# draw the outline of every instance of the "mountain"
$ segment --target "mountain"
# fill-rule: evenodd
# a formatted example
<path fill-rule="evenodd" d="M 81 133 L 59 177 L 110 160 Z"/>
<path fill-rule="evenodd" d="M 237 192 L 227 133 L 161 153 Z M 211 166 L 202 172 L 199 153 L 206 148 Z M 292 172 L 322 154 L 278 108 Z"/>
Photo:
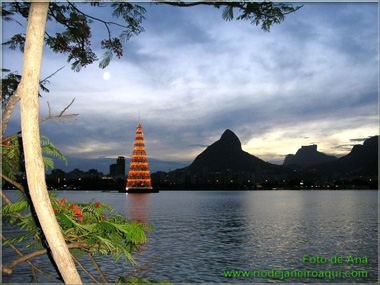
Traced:
<path fill-rule="evenodd" d="M 231 130 L 227 129 L 218 140 L 206 148 L 203 152 L 199 154 L 189 166 L 168 172 L 157 172 L 151 174 L 153 186 L 162 189 L 185 190 L 190 189 L 209 190 L 222 189 L 271 189 L 275 188 L 288 189 L 310 189 L 314 187 L 332 187 L 336 188 L 335 179 L 348 180 L 350 184 L 339 184 L 345 189 L 352 187 L 366 187 L 373 188 L 377 187 L 378 151 L 378 137 L 374 137 L 365 141 L 363 145 L 355 146 L 349 154 L 339 159 L 319 152 L 316 145 L 304 146 L 299 149 L 296 154 L 287 156 L 283 165 L 275 165 L 264 161 L 257 157 L 242 150 L 241 143 L 238 137 Z M 356 178 L 355 186 L 351 181 Z M 301 187 L 300 181 L 304 181 Z"/>
<path fill-rule="evenodd" d="M 374 136 L 364 141 L 363 145 L 355 145 L 349 154 L 338 159 L 338 160 L 328 163 L 321 164 L 317 167 L 321 173 L 327 174 L 352 176 L 357 175 L 363 175 L 378 176 L 378 136 Z"/>
<path fill-rule="evenodd" d="M 77 168 L 84 171 L 88 171 L 90 169 L 95 169 L 101 172 L 106 175 L 110 172 L 110 165 L 116 163 L 116 158 L 97 158 L 91 159 L 83 158 L 67 157 L 68 165 L 66 166 L 64 161 L 54 158 L 55 169 L 60 169 L 66 172 L 69 172 Z M 172 169 L 176 169 L 182 167 L 184 167 L 189 164 L 185 162 L 167 161 L 160 160 L 148 157 L 149 169 L 151 173 L 158 171 L 166 171 Z M 126 174 L 128 174 L 130 162 L 130 158 L 126 158 Z"/>
<path fill-rule="evenodd" d="M 255 172 L 259 168 L 266 168 L 270 169 L 278 167 L 258 158 L 242 150 L 241 143 L 238 137 L 231 130 L 227 129 L 222 135 L 220 139 L 208 147 L 200 154 L 194 160 L 189 166 L 183 169 L 191 173 L 220 172 L 233 171 L 237 172 L 246 171 L 250 171 Z"/>
<path fill-rule="evenodd" d="M 334 156 L 327 155 L 321 152 L 317 151 L 317 145 L 312 145 L 308 146 L 303 146 L 297 151 L 295 155 L 290 154 L 286 156 L 286 157 L 283 164 L 284 166 L 288 166 L 292 165 L 295 166 L 299 166 L 303 168 L 309 167 L 315 165 L 324 163 L 337 160 L 338 159 Z"/>

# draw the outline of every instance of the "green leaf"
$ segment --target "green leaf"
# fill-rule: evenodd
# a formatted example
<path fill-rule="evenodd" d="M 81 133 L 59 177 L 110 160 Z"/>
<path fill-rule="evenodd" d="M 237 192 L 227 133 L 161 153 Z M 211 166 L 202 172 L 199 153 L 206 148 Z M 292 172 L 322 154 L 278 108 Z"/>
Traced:
<path fill-rule="evenodd" d="M 73 223 L 71 219 L 66 216 L 66 215 L 61 213 L 57 213 L 56 216 L 57 216 L 57 220 L 58 220 L 60 224 L 62 224 L 67 228 L 69 228 L 73 226 Z"/>
<path fill-rule="evenodd" d="M 8 240 L 3 241 L 3 245 L 5 245 L 17 243 L 21 242 L 30 237 L 35 235 L 35 232 L 33 231 L 28 231 L 26 232 L 11 238 L 6 239 Z"/>
<path fill-rule="evenodd" d="M 111 233 L 116 231 L 116 227 L 112 224 L 107 222 L 101 222 L 98 224 L 98 228 L 103 231 L 107 233 Z"/>
<path fill-rule="evenodd" d="M 225 20 L 229 21 L 233 20 L 234 16 L 233 15 L 233 7 L 232 7 L 229 6 L 225 7 L 222 14 L 222 18 Z"/>
<path fill-rule="evenodd" d="M 52 159 L 53 158 L 43 157 L 43 161 L 46 169 L 46 172 L 49 168 L 50 167 L 52 169 L 54 169 L 54 163 Z"/>
<path fill-rule="evenodd" d="M 104 54 L 103 58 L 101 61 L 100 60 L 99 67 L 103 69 L 108 66 L 110 62 L 113 57 L 113 53 L 110 51 L 106 51 Z"/>
<path fill-rule="evenodd" d="M 2 214 L 5 215 L 17 213 L 25 211 L 29 205 L 30 204 L 26 201 L 22 201 L 20 202 L 14 203 L 10 205 L 7 205 L 3 204 L 2 207 Z"/>
<path fill-rule="evenodd" d="M 64 160 L 67 167 L 68 163 L 67 158 L 54 146 L 46 136 L 41 136 L 41 148 L 43 153 L 45 153 L 49 156 L 55 157 L 59 159 Z M 43 156 L 43 161 L 47 171 L 49 168 L 54 169 L 54 162 L 52 158 Z"/>

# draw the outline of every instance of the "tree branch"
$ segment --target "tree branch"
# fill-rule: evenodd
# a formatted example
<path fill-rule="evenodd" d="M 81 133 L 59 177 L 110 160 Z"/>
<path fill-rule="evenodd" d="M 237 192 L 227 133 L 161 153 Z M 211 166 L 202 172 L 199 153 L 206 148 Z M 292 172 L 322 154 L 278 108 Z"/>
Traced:
<path fill-rule="evenodd" d="M 98 272 L 102 280 L 107 284 L 108 284 L 108 282 L 102 271 L 99 266 L 95 259 L 91 253 L 88 253 L 89 256 Z"/>
<path fill-rule="evenodd" d="M 85 269 L 83 265 L 71 254 L 71 255 L 73 259 L 84 272 L 93 280 L 98 284 L 100 284 L 100 283 L 89 271 Z"/>
<path fill-rule="evenodd" d="M 3 189 L 0 189 L 0 191 L 3 201 L 7 202 L 6 203 L 6 204 L 11 205 L 13 204 L 9 199 L 6 194 L 1 190 Z M 22 214 L 17 212 L 16 214 L 15 212 L 16 217 L 20 219 L 22 219 L 25 217 Z"/>
<path fill-rule="evenodd" d="M 25 261 L 32 267 L 33 275 L 37 283 L 37 278 L 34 269 L 41 273 L 54 279 L 58 279 L 58 278 L 43 271 L 37 267 L 28 259 L 26 260 L 22 259 L 24 256 L 13 244 L 9 244 L 10 247 L 20 255 L 21 259 L 19 259 L 21 264 L 21 262 Z M 66 241 L 73 242 L 68 238 L 75 238 L 79 242 L 71 243 L 74 247 L 77 246 L 81 248 L 86 248 L 82 245 L 86 245 L 78 235 L 70 234 L 65 236 L 64 237 Z M 100 276 L 105 283 L 109 283 L 108 282 L 96 261 L 89 251 L 88 254 L 98 272 L 99 272 Z M 14 181 L 1 173 L 0 172 L 0 177 L 19 188 L 23 191 L 23 186 Z M 72 256 L 74 260 L 95 282 L 100 284 L 99 280 L 96 280 L 94 276 L 84 268 L 82 264 L 73 256 Z M 2 268 L 2 272 L 8 274 L 8 275 L 12 274 L 12 268 L 18 264 L 12 265 L 7 265 Z M 4 202 L 9 205 L 12 205 L 12 203 L 5 193 L 0 188 L 0 193 Z M 21 219 L 26 218 L 20 213 L 15 213 L 17 217 Z M 47 253 L 46 249 L 44 249 L 38 256 Z M 4 235 L 0 234 L 3 240 L 7 240 Z M 88 248 L 94 247 L 99 248 L 99 245 L 93 245 Z M 71 248 L 70 244 L 67 248 Z M 35 257 L 34 255 L 29 258 Z"/>
<path fill-rule="evenodd" d="M 19 95 L 18 88 L 17 86 L 17 88 L 13 94 L 9 97 L 9 100 L 2 115 L 2 138 L 4 135 L 10 118 L 16 105 L 20 100 L 21 99 Z M 63 66 L 50 75 L 48 76 L 40 82 L 40 86 L 57 73 L 65 67 Z"/>
<path fill-rule="evenodd" d="M 127 276 L 126 275 L 127 280 L 129 278 L 135 277 L 134 276 L 137 274 L 144 271 L 148 270 L 150 268 L 143 268 L 146 267 L 148 265 L 152 263 L 156 260 L 162 255 L 160 254 L 158 255 L 152 259 L 148 261 L 142 265 L 137 269 L 133 272 Z"/>
<path fill-rule="evenodd" d="M 213 6 L 219 8 L 223 6 L 232 8 L 236 8 L 243 12 L 240 16 L 236 17 L 236 19 L 241 20 L 251 20 L 251 24 L 255 24 L 257 25 L 262 22 L 261 28 L 266 31 L 270 31 L 270 26 L 274 23 L 278 23 L 282 21 L 286 15 L 293 13 L 303 7 L 303 5 L 293 8 L 293 6 L 282 3 L 264 2 L 227 2 L 188 2 L 188 3 L 177 1 L 164 2 L 156 1 L 158 5 L 161 3 L 177 7 L 191 7 L 200 5 L 204 5 Z M 249 4 L 259 4 L 259 7 L 253 7 Z M 230 19 L 229 17 L 228 20 L 233 20 L 232 14 Z"/>
<path fill-rule="evenodd" d="M 21 99 L 18 92 L 18 88 L 17 88 L 13 95 L 10 98 L 8 102 L 2 115 L 2 137 L 3 137 L 5 132 L 10 118 L 16 105 L 20 100 Z"/>
<path fill-rule="evenodd" d="M 78 284 L 82 282 L 63 237 L 61 230 L 53 210 L 47 188 L 46 182 L 45 169 L 42 155 L 40 131 L 38 118 L 39 114 L 39 99 L 38 95 L 44 39 L 47 17 L 50 2 L 36 2 L 32 1 L 30 5 L 24 52 L 24 58 L 22 76 L 19 86 L 19 90 L 21 99 L 20 104 L 21 126 L 23 134 L 23 146 L 28 187 L 30 196 L 33 204 L 40 224 L 50 248 L 55 262 L 63 278 L 65 283 L 74 283 Z"/>
<path fill-rule="evenodd" d="M 36 270 L 42 274 L 43 274 L 53 279 L 58 279 L 58 278 L 42 270 L 33 264 L 30 260 L 26 260 L 27 263 L 31 266 L 32 270 Z M 16 253 L 22 257 L 24 256 L 13 244 L 9 244 L 9 245 Z M 0 233 L 1 236 L 3 240 L 7 240 L 5 236 L 4 235 Z M 10 271 L 12 272 L 11 268 L 7 271 L 9 272 L 10 269 Z M 8 273 L 6 274 L 12 274 L 10 273 Z M 35 280 L 37 280 L 36 277 Z"/>
<path fill-rule="evenodd" d="M 66 121 L 62 121 L 56 120 L 60 118 L 67 119 L 73 118 L 78 116 L 80 114 L 75 114 L 63 115 L 66 110 L 72 105 L 75 100 L 75 98 L 74 98 L 69 105 L 64 108 L 60 113 L 59 115 L 53 116 L 51 114 L 51 110 L 49 102 L 47 102 L 48 106 L 49 114 L 49 116 L 43 119 L 39 120 L 39 123 L 49 120 L 55 120 L 56 122 L 63 123 L 70 123 L 75 121 L 77 120 Z M 13 134 L 3 139 L 2 143 L 4 143 L 12 139 L 12 138 L 21 134 L 21 131 L 18 132 Z"/>
<path fill-rule="evenodd" d="M 129 28 L 126 26 L 122 25 L 115 22 L 111 22 L 105 21 L 95 17 L 89 15 L 85 13 L 78 9 L 75 5 L 68 1 L 67 1 L 70 6 L 78 12 L 80 13 L 84 16 L 99 22 L 103 23 L 106 27 L 107 31 L 108 31 L 109 39 L 111 39 L 111 32 L 109 26 L 109 25 L 113 25 L 118 26 L 124 28 Z"/>
<path fill-rule="evenodd" d="M 48 105 L 49 112 L 49 116 L 43 119 L 39 120 L 39 123 L 49 120 L 53 120 L 60 123 L 70 123 L 75 121 L 77 120 L 66 121 L 62 121 L 56 120 L 60 118 L 67 119 L 73 118 L 78 116 L 80 114 L 74 114 L 64 115 L 64 112 L 72 105 L 75 100 L 75 98 L 74 98 L 69 105 L 64 108 L 60 113 L 60 114 L 55 116 L 51 116 L 51 109 L 49 103 L 47 103 Z"/>
<path fill-rule="evenodd" d="M 25 190 L 23 186 L 10 178 L 6 176 L 2 173 L 0 173 L 0 177 L 13 185 L 19 189 L 23 192 L 25 193 Z"/>
<path fill-rule="evenodd" d="M 74 98 L 69 105 L 62 110 L 59 116 L 62 116 L 65 111 L 72 105 L 75 100 L 75 98 Z"/>
<path fill-rule="evenodd" d="M 199 5 L 206 5 L 215 6 L 216 3 L 212 2 L 187 2 L 189 3 L 174 1 L 176 2 L 168 2 L 154 1 L 158 4 L 162 3 L 168 5 L 180 7 L 191 7 Z M 223 2 L 217 2 L 217 4 L 223 4 Z"/>
<path fill-rule="evenodd" d="M 2 267 L 2 271 L 7 274 L 12 274 L 12 268 L 23 262 L 32 258 L 37 257 L 43 255 L 47 253 L 47 249 L 40 249 L 40 250 L 30 253 L 19 258 L 13 261 Z M 67 244 L 67 248 L 70 249 L 79 248 L 87 251 L 88 250 L 93 248 L 95 249 L 99 249 L 99 247 L 103 249 L 107 249 L 108 251 L 108 248 L 103 245 L 95 244 L 89 245 L 85 243 L 81 242 L 75 242 Z"/>
<path fill-rule="evenodd" d="M 52 77 L 66 66 L 62 66 L 62 67 L 55 71 L 55 72 L 48 76 L 44 79 L 40 81 L 40 84 L 42 84 L 48 80 L 48 79 Z"/>
<path fill-rule="evenodd" d="M 244 9 L 244 5 L 240 2 L 232 2 L 228 1 L 224 2 L 220 1 L 220 2 L 186 2 L 171 1 L 167 2 L 157 1 L 158 0 L 154 1 L 158 4 L 164 4 L 172 6 L 181 7 L 192 7 L 200 5 L 205 5 L 218 7 L 225 6 L 231 6 L 235 8 L 239 8 L 243 10 Z M 294 11 L 291 11 L 283 13 L 283 15 L 286 15 L 294 12 L 302 7 L 303 5 L 299 6 L 297 6 Z M 259 3 L 274 4 L 271 2 L 257 2 Z M 261 13 L 262 15 L 266 15 L 267 17 L 267 14 Z"/>
<path fill-rule="evenodd" d="M 35 270 L 35 268 L 33 267 L 31 267 L 32 272 L 33 276 L 33 280 L 34 280 L 37 285 L 38 283 L 38 281 L 37 276 Z M 30 260 L 26 261 L 30 266 L 30 261 L 28 261 Z"/>

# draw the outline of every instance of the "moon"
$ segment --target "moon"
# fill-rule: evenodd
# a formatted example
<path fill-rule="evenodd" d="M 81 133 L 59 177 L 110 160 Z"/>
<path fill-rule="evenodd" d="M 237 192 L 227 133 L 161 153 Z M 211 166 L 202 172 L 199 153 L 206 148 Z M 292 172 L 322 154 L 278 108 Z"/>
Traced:
<path fill-rule="evenodd" d="M 105 73 L 104 71 L 103 78 L 103 79 L 107 81 L 108 80 L 112 77 L 111 76 L 110 72 L 106 71 Z"/>

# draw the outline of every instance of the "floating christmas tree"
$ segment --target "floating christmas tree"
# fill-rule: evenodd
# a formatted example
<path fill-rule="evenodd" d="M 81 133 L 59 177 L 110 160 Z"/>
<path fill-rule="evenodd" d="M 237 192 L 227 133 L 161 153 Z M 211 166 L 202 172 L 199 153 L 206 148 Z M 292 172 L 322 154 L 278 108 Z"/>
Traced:
<path fill-rule="evenodd" d="M 136 137 L 129 171 L 126 188 L 127 192 L 139 193 L 143 193 L 156 192 L 158 191 L 153 191 L 148 163 L 145 147 L 143 136 L 143 130 L 141 125 L 139 121 L 136 132 Z"/>

